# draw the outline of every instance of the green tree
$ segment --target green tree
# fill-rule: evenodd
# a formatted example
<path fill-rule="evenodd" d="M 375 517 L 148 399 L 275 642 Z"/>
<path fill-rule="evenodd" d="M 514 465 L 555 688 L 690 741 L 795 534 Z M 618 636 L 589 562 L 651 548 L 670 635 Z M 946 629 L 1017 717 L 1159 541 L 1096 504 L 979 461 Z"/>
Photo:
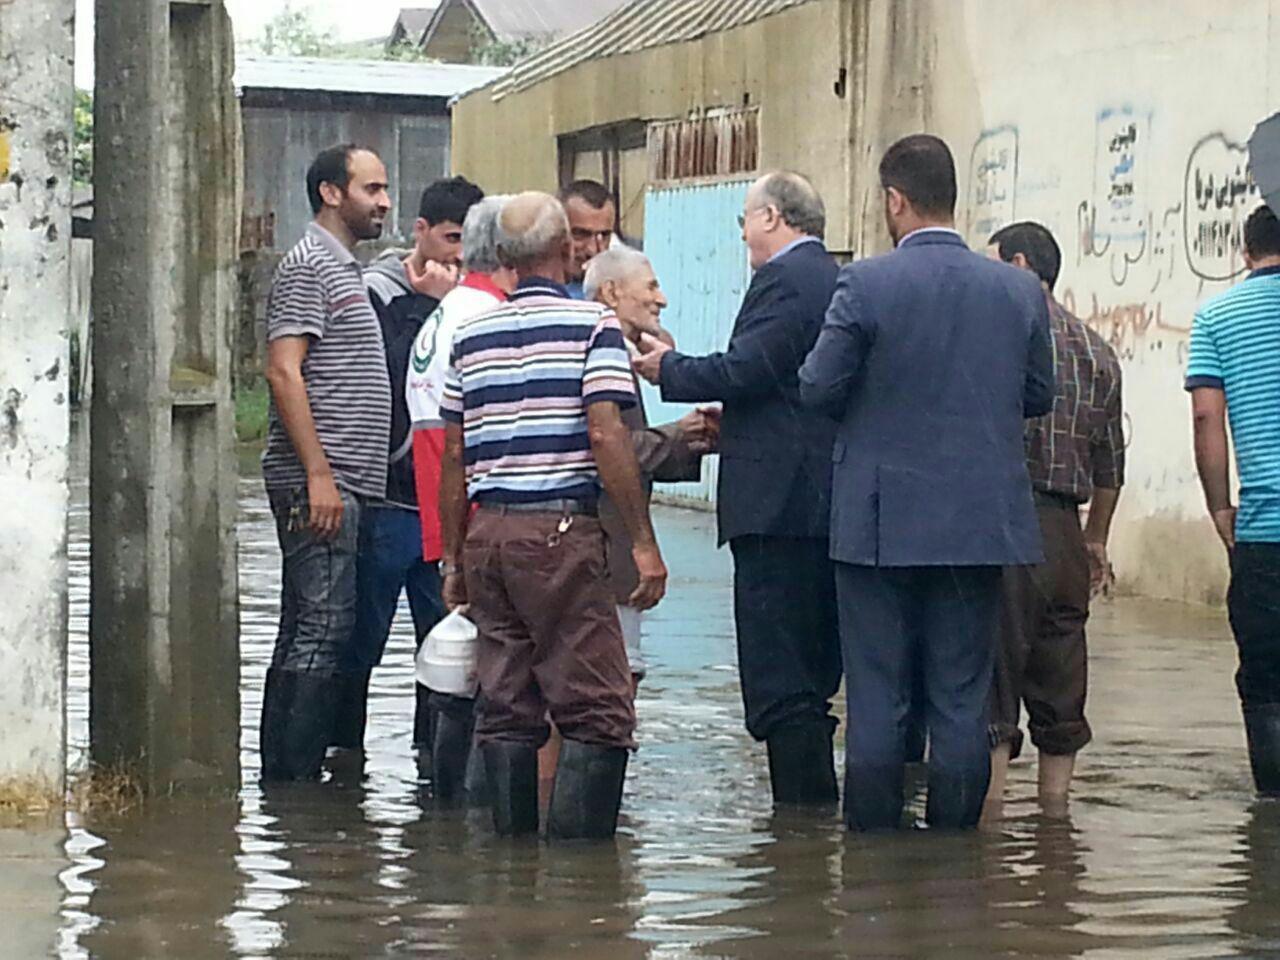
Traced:
<path fill-rule="evenodd" d="M 250 45 L 264 55 L 307 57 L 333 57 L 340 54 L 340 47 L 332 31 L 322 27 L 316 22 L 314 12 L 308 7 L 296 8 L 287 0 L 282 10 L 267 22 L 258 36 L 250 41 Z"/>
<path fill-rule="evenodd" d="M 93 153 L 94 119 L 93 96 L 91 91 L 77 89 L 75 93 L 74 112 L 73 167 L 73 180 L 77 185 L 91 185 L 93 180 Z"/>
<path fill-rule="evenodd" d="M 548 46 L 552 39 L 553 35 L 529 35 L 509 41 L 496 40 L 486 31 L 473 25 L 469 58 L 472 63 L 493 66 L 510 66 Z"/>

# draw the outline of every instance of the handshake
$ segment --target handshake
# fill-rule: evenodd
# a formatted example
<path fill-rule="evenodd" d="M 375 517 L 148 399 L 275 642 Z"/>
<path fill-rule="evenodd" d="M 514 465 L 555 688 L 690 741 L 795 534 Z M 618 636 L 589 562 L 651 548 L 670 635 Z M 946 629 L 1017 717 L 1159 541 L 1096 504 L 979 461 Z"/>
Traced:
<path fill-rule="evenodd" d="M 721 408 L 713 406 L 704 406 L 687 414 L 675 423 L 680 429 L 681 439 L 694 454 L 703 455 L 715 452 L 718 448 L 721 422 Z"/>

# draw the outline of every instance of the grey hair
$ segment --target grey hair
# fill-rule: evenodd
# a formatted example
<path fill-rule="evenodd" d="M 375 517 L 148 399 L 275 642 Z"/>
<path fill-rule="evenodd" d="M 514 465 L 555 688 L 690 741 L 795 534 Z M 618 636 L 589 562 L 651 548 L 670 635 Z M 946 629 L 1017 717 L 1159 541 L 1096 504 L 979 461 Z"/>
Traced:
<path fill-rule="evenodd" d="M 767 203 L 776 207 L 782 220 L 795 230 L 821 239 L 825 232 L 825 207 L 821 196 L 806 177 L 793 171 L 782 170 L 767 174 L 760 182 L 761 194 Z"/>
<path fill-rule="evenodd" d="M 498 221 L 498 256 L 503 265 L 516 268 L 533 263 L 553 253 L 556 246 L 567 241 L 570 235 L 568 218 L 561 202 L 551 195 L 535 192 L 527 192 L 512 197 L 504 207 Z"/>
<path fill-rule="evenodd" d="M 609 281 L 619 282 L 629 277 L 636 271 L 651 266 L 649 259 L 644 253 L 626 246 L 616 246 L 605 250 L 587 262 L 584 283 L 584 294 L 587 300 L 595 300 L 604 284 Z"/>
<path fill-rule="evenodd" d="M 510 199 L 510 195 L 491 195 L 472 205 L 465 217 L 462 229 L 462 263 L 467 272 L 493 273 L 502 267 L 498 258 L 499 218 L 504 205 Z"/>

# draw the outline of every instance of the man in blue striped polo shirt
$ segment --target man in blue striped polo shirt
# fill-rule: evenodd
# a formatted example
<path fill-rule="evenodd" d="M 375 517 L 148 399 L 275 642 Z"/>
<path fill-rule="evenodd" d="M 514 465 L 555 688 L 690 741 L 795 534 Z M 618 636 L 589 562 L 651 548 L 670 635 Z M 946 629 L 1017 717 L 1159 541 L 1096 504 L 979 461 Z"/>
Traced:
<path fill-rule="evenodd" d="M 1185 388 L 1192 394 L 1196 461 L 1209 512 L 1231 559 L 1231 584 L 1228 596 L 1229 616 L 1240 654 L 1236 682 L 1243 709 L 1252 769 L 1257 790 L 1263 794 L 1280 794 L 1280 219 L 1265 205 L 1249 215 L 1244 228 L 1244 259 L 1251 272 L 1244 281 L 1204 304 L 1194 318 Z M 1239 478 L 1239 507 L 1232 503 L 1229 475 L 1228 418 Z"/>
<path fill-rule="evenodd" d="M 509 201 L 499 217 L 499 259 L 516 273 L 518 286 L 507 302 L 466 322 L 456 333 L 440 411 L 446 426 L 440 497 L 445 602 L 453 609 L 465 603 L 479 631 L 477 733 L 492 796 L 495 828 L 505 836 L 538 829 L 537 750 L 549 737 L 548 712 L 564 739 L 548 814 L 547 835 L 562 838 L 607 837 L 614 833 L 635 722 L 630 673 L 605 560 L 605 543 L 597 506 L 602 485 L 621 514 L 630 536 L 640 580 L 631 601 L 638 610 L 654 606 L 665 591 L 666 572 L 653 533 L 629 430 L 620 411 L 636 403 L 629 358 L 618 320 L 604 305 L 571 300 L 563 283 L 573 255 L 568 221 L 560 202 L 546 193 L 524 193 Z M 468 500 L 478 508 L 468 524 Z"/>

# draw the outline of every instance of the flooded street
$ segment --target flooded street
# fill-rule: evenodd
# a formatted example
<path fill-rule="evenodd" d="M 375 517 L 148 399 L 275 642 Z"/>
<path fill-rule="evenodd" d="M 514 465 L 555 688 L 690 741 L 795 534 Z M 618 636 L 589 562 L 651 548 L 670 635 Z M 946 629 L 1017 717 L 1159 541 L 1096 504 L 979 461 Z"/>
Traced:
<path fill-rule="evenodd" d="M 1234 653 L 1221 612 L 1120 600 L 1097 608 L 1092 636 L 1091 715 L 1097 740 L 1084 752 L 1069 821 L 1044 819 L 1034 801 L 1034 763 L 1015 763 L 1005 821 L 994 831 L 962 836 L 850 837 L 834 816 L 772 813 L 763 751 L 742 730 L 731 620 L 728 553 L 715 550 L 711 516 L 663 508 L 657 528 L 673 574 L 669 597 L 647 622 L 645 641 L 651 670 L 639 693 L 640 750 L 631 764 L 618 843 L 575 848 L 495 841 L 483 815 L 435 811 L 422 794 L 411 752 L 412 644 L 406 610 L 372 686 L 368 766 L 363 780 L 300 786 L 266 799 L 257 786 L 260 691 L 275 632 L 279 559 L 259 480 L 242 482 L 242 790 L 226 800 L 163 800 L 121 817 L 71 817 L 67 831 L 0 832 L 0 956 L 77 958 L 330 957 L 587 958 L 776 957 L 1280 957 L 1280 805 L 1254 802 L 1232 680 Z M 87 512 L 80 482 L 73 521 L 71 753 L 79 766 L 87 740 Z"/>

